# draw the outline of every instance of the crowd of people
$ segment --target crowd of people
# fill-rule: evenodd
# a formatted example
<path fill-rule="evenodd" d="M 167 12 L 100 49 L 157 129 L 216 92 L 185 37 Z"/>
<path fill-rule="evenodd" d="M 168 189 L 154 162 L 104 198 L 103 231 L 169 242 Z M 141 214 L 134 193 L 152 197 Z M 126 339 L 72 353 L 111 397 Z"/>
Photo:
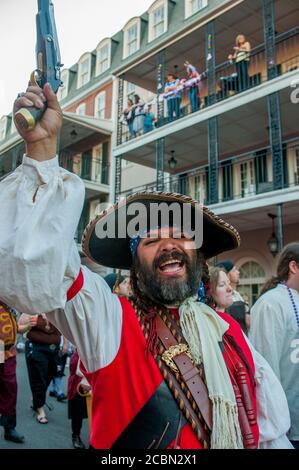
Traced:
<path fill-rule="evenodd" d="M 231 260 L 221 260 L 217 265 L 209 267 L 208 282 L 200 283 L 198 291 L 198 300 L 209 305 L 217 312 L 229 315 L 238 322 L 243 332 L 271 366 L 282 385 L 287 397 L 291 418 L 290 440 L 295 448 L 299 448 L 298 429 L 298 374 L 287 367 L 290 353 L 288 345 L 290 341 L 295 341 L 294 349 L 296 345 L 297 331 L 294 324 L 294 318 L 299 328 L 299 243 L 294 243 L 285 247 L 278 263 L 277 276 L 267 281 L 263 288 L 259 299 L 251 308 L 246 293 L 243 297 L 238 290 L 240 272 Z M 18 314 L 3 303 L 0 307 L 0 330 L 3 341 L 4 319 L 6 324 L 9 316 L 12 331 L 10 343 L 5 352 L 6 356 L 0 371 L 1 388 L 7 393 L 1 396 L 1 422 L 5 430 L 4 438 L 17 443 L 23 443 L 25 438 L 16 431 L 16 393 L 15 346 L 18 333 L 25 337 L 25 352 L 28 375 L 32 396 L 32 407 L 38 424 L 48 424 L 45 408 L 47 392 L 58 401 L 68 400 L 68 417 L 71 421 L 72 441 L 74 449 L 82 449 L 86 447 L 81 438 L 82 421 L 91 417 L 90 401 L 92 400 L 91 387 L 80 368 L 80 358 L 76 347 L 60 334 L 56 327 L 49 322 L 45 314 L 36 315 Z M 134 289 L 129 275 L 122 275 L 120 269 L 117 273 L 111 273 L 104 278 L 112 293 L 119 296 L 134 300 Z M 64 376 L 66 360 L 70 356 L 70 362 L 66 396 L 62 390 L 62 377 Z M 4 372 L 7 367 L 10 373 Z"/>
<path fill-rule="evenodd" d="M 187 60 L 184 63 L 186 75 L 180 78 L 175 73 L 169 72 L 165 80 L 164 88 L 158 96 L 158 100 L 165 100 L 167 107 L 167 118 L 168 122 L 181 117 L 181 112 L 182 95 L 186 91 L 189 98 L 189 105 L 191 113 L 198 111 L 202 106 L 200 93 L 202 86 L 202 81 L 206 76 L 205 72 L 199 73 L 196 67 Z M 232 76 L 222 77 L 219 80 L 219 87 L 224 91 L 237 92 L 241 92 L 249 88 L 250 84 L 249 67 L 250 62 L 251 44 L 246 39 L 244 35 L 240 34 L 236 38 L 233 48 L 233 52 L 228 55 L 228 63 L 235 64 L 236 71 Z M 126 108 L 124 109 L 122 117 L 123 121 L 128 127 L 130 138 L 136 137 L 144 133 L 150 132 L 154 127 L 157 122 L 157 118 L 152 111 L 153 105 L 153 100 L 147 103 L 140 98 L 136 93 L 132 98 L 128 99 Z"/>

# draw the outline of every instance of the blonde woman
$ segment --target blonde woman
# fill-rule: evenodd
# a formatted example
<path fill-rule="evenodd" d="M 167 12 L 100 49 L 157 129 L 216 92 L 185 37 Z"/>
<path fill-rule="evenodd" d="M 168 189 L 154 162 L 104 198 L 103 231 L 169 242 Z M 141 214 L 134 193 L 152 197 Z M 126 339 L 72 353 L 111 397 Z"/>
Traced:
<path fill-rule="evenodd" d="M 229 55 L 228 58 L 230 61 L 234 60 L 236 65 L 236 69 L 238 77 L 238 90 L 239 92 L 243 91 L 248 88 L 250 84 L 249 75 L 249 67 L 251 47 L 250 43 L 248 42 L 243 34 L 241 34 L 236 37 L 236 44 L 233 48 L 235 53 Z"/>

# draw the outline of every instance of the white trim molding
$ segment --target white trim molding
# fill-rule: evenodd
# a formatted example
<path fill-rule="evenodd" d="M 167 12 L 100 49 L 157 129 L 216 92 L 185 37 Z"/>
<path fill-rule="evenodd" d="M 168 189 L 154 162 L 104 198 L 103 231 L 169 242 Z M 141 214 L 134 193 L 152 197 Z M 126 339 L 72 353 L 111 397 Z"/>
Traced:
<path fill-rule="evenodd" d="M 95 108 L 94 106 L 95 111 L 94 114 L 95 118 L 100 119 L 105 119 L 106 107 L 106 92 L 105 90 L 98 93 L 95 98 Z M 103 99 L 103 102 L 104 106 L 99 106 L 100 100 Z"/>
<path fill-rule="evenodd" d="M 167 31 L 168 27 L 168 0 L 156 0 L 151 6 L 148 10 L 149 19 L 148 28 L 148 43 L 163 35 Z M 157 14 L 163 7 L 163 14 L 160 22 L 156 22 L 154 21 Z M 163 21 L 163 30 L 159 31 L 156 31 L 157 26 L 161 24 Z"/>
<path fill-rule="evenodd" d="M 92 53 L 88 52 L 84 54 L 83 54 L 79 60 L 78 63 L 78 68 L 77 85 L 77 89 L 80 88 L 90 81 L 91 75 L 91 54 Z"/>
<path fill-rule="evenodd" d="M 96 76 L 99 76 L 111 67 L 111 38 L 106 38 L 99 43 L 96 49 Z M 104 57 L 102 56 L 103 50 L 107 49 L 107 58 L 104 54 Z"/>
<path fill-rule="evenodd" d="M 123 59 L 124 59 L 130 56 L 136 52 L 140 49 L 141 31 L 141 18 L 137 17 L 133 18 L 124 26 L 123 31 Z M 135 30 L 136 32 L 136 36 L 132 39 L 130 36 L 130 32 L 132 31 Z M 132 44 L 133 44 L 136 43 L 136 47 L 132 49 Z"/>
<path fill-rule="evenodd" d="M 202 10 L 208 6 L 208 0 L 185 0 L 185 19 L 186 19 Z"/>
<path fill-rule="evenodd" d="M 7 132 L 8 118 L 7 116 L 2 116 L 0 120 L 0 141 L 4 140 L 6 136 Z"/>
<path fill-rule="evenodd" d="M 76 114 L 80 116 L 85 116 L 86 114 L 86 103 L 82 103 L 78 105 L 76 109 Z"/>
<path fill-rule="evenodd" d="M 69 89 L 69 79 L 70 73 L 69 69 L 63 69 L 61 73 L 61 79 L 63 83 L 63 86 L 59 87 L 57 94 L 58 100 L 61 101 L 67 97 Z"/>

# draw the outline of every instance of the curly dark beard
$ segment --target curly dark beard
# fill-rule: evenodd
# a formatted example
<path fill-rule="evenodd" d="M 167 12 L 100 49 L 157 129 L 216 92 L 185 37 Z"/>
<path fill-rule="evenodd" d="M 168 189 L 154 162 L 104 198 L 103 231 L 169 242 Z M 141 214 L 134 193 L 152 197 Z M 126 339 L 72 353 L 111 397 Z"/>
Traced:
<path fill-rule="evenodd" d="M 186 298 L 197 294 L 200 281 L 201 281 L 205 265 L 205 261 L 202 255 L 199 251 L 195 251 L 194 255 L 191 259 L 184 253 L 175 250 L 171 252 L 162 254 L 159 258 L 154 260 L 152 268 L 142 265 L 137 256 L 134 258 L 131 270 L 131 282 L 135 297 L 143 300 L 147 305 L 158 306 L 173 305 L 182 303 Z M 184 261 L 186 269 L 186 275 L 184 279 L 161 279 L 157 272 L 157 268 L 160 263 L 176 258 L 180 261 Z"/>

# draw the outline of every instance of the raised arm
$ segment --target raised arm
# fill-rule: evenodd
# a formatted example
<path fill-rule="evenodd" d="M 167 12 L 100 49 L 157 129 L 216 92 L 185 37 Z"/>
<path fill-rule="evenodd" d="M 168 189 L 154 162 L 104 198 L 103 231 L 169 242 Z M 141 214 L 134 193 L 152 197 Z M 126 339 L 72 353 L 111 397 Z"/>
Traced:
<path fill-rule="evenodd" d="M 23 158 L 23 163 L 10 175 L 0 183 L 0 209 L 3 222 L 0 227 L 0 253 L 1 257 L 0 270 L 2 281 L 0 287 L 0 297 L 9 305 L 20 311 L 30 313 L 47 312 L 57 308 L 63 308 L 66 300 L 66 289 L 77 276 L 80 268 L 80 256 L 75 256 L 74 237 L 84 201 L 84 185 L 78 177 L 59 167 L 56 151 L 57 139 L 62 123 L 62 114 L 56 96 L 47 84 L 43 91 L 38 87 L 29 87 L 27 92 L 15 101 L 14 114 L 21 108 L 31 106 L 40 107 L 46 98 L 48 105 L 46 111 L 32 132 L 17 128 L 26 143 L 26 154 Z M 64 278 L 67 272 L 69 281 Z"/>
<path fill-rule="evenodd" d="M 120 302 L 110 291 L 104 280 L 84 267 L 83 272 L 83 284 L 77 293 L 71 300 L 67 301 L 67 292 L 78 277 L 81 267 L 80 257 L 74 238 L 84 202 L 84 184 L 80 178 L 59 166 L 56 154 L 57 137 L 62 126 L 62 114 L 56 96 L 47 84 L 43 90 L 30 86 L 25 94 L 15 101 L 14 112 L 21 108 L 30 106 L 41 107 L 44 100 L 47 99 L 47 108 L 42 118 L 31 132 L 18 128 L 26 144 L 26 152 L 22 165 L 0 183 L 0 212 L 4 223 L 0 224 L 0 277 L 0 297 L 4 302 L 22 312 L 33 314 L 40 312 L 46 312 L 49 319 L 78 349 L 85 366 L 90 370 L 104 366 L 115 357 L 119 345 L 122 320 Z"/>

